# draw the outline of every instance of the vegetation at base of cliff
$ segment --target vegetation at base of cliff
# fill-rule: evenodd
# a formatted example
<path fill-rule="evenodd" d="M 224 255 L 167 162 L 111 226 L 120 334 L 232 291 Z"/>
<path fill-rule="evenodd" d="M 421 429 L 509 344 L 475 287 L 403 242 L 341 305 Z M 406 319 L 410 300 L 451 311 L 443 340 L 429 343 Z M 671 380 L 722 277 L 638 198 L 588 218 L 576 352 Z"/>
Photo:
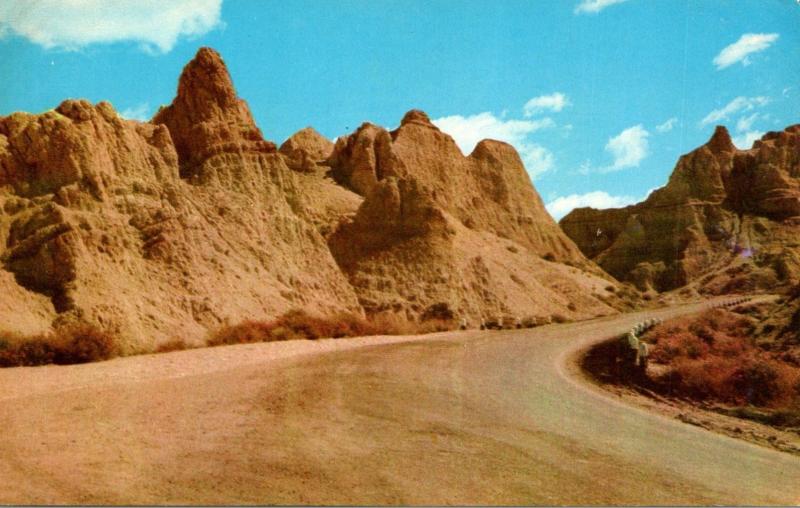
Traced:
<path fill-rule="evenodd" d="M 117 355 L 114 336 L 92 325 L 83 323 L 59 328 L 49 333 L 27 336 L 6 332 L 0 332 L 0 367 L 35 366 L 50 364 L 66 365 L 86 363 L 110 359 Z"/>
<path fill-rule="evenodd" d="M 224 326 L 210 334 L 207 340 L 208 346 L 304 339 L 313 340 L 324 338 L 338 338 L 377 335 L 402 335 L 428 333 L 455 329 L 457 325 L 454 320 L 435 318 L 425 320 L 420 323 L 411 322 L 396 314 L 379 314 L 366 319 L 354 314 L 344 313 L 328 317 L 316 316 L 302 310 L 292 310 L 275 319 L 266 321 L 249 320 L 238 324 Z"/>

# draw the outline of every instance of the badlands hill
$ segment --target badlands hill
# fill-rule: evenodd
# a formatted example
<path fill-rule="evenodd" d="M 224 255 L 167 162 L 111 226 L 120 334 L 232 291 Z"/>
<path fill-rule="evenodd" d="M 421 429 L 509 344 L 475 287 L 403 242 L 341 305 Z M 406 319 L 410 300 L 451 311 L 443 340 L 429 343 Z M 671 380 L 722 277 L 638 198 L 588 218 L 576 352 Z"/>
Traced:
<path fill-rule="evenodd" d="M 641 290 L 670 290 L 684 286 L 711 294 L 789 287 L 800 282 L 800 125 L 793 125 L 780 132 L 769 132 L 749 150 L 737 150 L 724 126 L 718 128 L 706 144 L 681 157 L 666 186 L 653 192 L 644 202 L 621 209 L 597 210 L 588 208 L 576 209 L 561 220 L 561 226 L 586 255 L 619 280 L 633 282 Z"/>
<path fill-rule="evenodd" d="M 109 103 L 70 99 L 44 114 L 15 113 L 0 119 L 0 322 L 7 330 L 30 333 L 76 321 L 87 321 L 114 333 L 125 352 L 149 351 L 171 338 L 199 341 L 210 329 L 247 319 L 266 319 L 296 307 L 318 314 L 395 312 L 416 320 L 447 309 L 476 325 L 480 318 L 501 315 L 586 317 L 610 313 L 620 306 L 615 283 L 582 254 L 545 211 L 514 149 L 503 143 L 484 140 L 468 158 L 419 111 L 409 112 L 395 132 L 368 124 L 334 144 L 309 128 L 296 133 L 279 148 L 263 138 L 245 101 L 237 97 L 226 67 L 217 52 L 204 47 L 183 70 L 175 99 L 146 123 L 121 118 Z"/>

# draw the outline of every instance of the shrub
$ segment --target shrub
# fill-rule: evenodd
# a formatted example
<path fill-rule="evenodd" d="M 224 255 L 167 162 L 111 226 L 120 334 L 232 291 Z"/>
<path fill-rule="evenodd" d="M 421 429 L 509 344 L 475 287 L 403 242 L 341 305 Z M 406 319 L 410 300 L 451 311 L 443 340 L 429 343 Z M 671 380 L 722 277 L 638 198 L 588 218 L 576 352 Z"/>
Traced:
<path fill-rule="evenodd" d="M 765 406 L 778 396 L 778 371 L 770 362 L 750 358 L 745 364 L 738 367 L 730 377 L 731 384 L 739 399 L 744 399 L 749 405 Z"/>
<path fill-rule="evenodd" d="M 55 363 L 64 364 L 75 364 L 106 360 L 116 355 L 115 339 L 108 333 L 88 324 L 79 324 L 57 330 L 55 342 L 60 343 L 56 350 Z"/>
<path fill-rule="evenodd" d="M 85 363 L 110 359 L 117 354 L 115 340 L 112 335 L 89 324 L 82 323 L 60 328 L 48 334 L 41 334 L 30 336 L 24 336 L 6 333 L 0 334 L 0 340 L 3 344 L 0 348 L 0 367 L 29 366 L 37 366 L 49 364 L 58 364 L 63 365 Z"/>
<path fill-rule="evenodd" d="M 9 366 L 39 366 L 54 363 L 58 355 L 56 348 L 43 336 L 37 336 L 21 343 L 13 349 L 10 358 L 12 362 Z"/>
<path fill-rule="evenodd" d="M 762 407 L 781 407 L 800 402 L 800 394 L 794 392 L 794 388 L 800 381 L 800 368 L 773 357 L 758 348 L 749 336 L 753 328 L 750 320 L 723 309 L 714 309 L 701 315 L 689 323 L 663 324 L 656 327 L 644 338 L 653 345 L 650 360 L 670 367 L 666 374 L 657 380 L 660 385 L 672 393 L 699 399 L 714 400 L 729 404 L 746 404 Z"/>
<path fill-rule="evenodd" d="M 410 322 L 400 314 L 392 313 L 380 313 L 366 319 L 351 313 L 342 313 L 328 317 L 315 316 L 301 310 L 291 310 L 272 321 L 260 321 L 250 320 L 234 325 L 226 325 L 210 334 L 207 340 L 207 345 L 212 346 L 302 339 L 311 340 L 322 338 L 337 338 L 376 335 L 397 335 L 449 330 L 454 328 L 454 322 L 440 319 L 430 319 L 420 326 Z"/>
<path fill-rule="evenodd" d="M 571 321 L 565 316 L 561 314 L 553 314 L 551 317 L 551 321 L 555 323 L 566 323 Z"/>
<path fill-rule="evenodd" d="M 184 340 L 179 338 L 175 338 L 161 344 L 156 348 L 156 353 L 163 353 L 184 350 L 192 348 Z"/>
<path fill-rule="evenodd" d="M 264 322 L 249 320 L 236 325 L 227 325 L 217 330 L 208 338 L 207 343 L 210 346 L 263 342 L 281 339 L 271 339 L 272 335 L 271 332 L 277 325 L 273 322 Z"/>

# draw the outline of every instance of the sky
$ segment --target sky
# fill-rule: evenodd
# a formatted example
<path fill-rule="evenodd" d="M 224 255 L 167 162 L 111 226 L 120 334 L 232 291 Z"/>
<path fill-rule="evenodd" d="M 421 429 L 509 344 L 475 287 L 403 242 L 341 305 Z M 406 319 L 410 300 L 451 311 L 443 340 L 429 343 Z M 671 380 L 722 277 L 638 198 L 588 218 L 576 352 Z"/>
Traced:
<path fill-rule="evenodd" d="M 408 109 L 422 109 L 469 154 L 481 138 L 499 139 L 515 145 L 548 209 L 558 219 L 576 206 L 615 207 L 639 201 L 666 182 L 679 156 L 706 142 L 717 124 L 726 125 L 739 148 L 749 148 L 762 133 L 800 122 L 800 0 L 458 0 L 312 1 L 224 0 L 3 0 L 0 4 L 0 116 L 17 111 L 44 112 L 68 97 L 110 101 L 124 117 L 146 120 L 174 97 L 180 71 L 202 45 L 213 47 L 223 55 L 239 95 L 247 101 L 265 137 L 278 143 L 309 124 L 331 139 L 348 134 L 366 120 L 393 129 Z"/>

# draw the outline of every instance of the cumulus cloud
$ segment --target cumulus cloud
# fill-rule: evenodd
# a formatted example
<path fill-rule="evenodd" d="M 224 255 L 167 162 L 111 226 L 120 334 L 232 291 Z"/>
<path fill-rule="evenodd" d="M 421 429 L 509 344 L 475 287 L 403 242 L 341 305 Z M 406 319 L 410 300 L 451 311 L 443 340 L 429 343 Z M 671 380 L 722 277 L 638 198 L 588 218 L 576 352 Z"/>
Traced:
<path fill-rule="evenodd" d="M 648 138 L 650 133 L 640 124 L 624 130 L 616 136 L 609 139 L 604 149 L 613 156 L 614 160 L 612 165 L 604 168 L 604 171 L 615 171 L 631 167 L 638 167 L 639 163 L 649 154 L 649 147 Z"/>
<path fill-rule="evenodd" d="M 126 119 L 132 120 L 136 120 L 144 122 L 149 120 L 150 116 L 150 108 L 148 103 L 142 103 L 132 107 L 126 108 L 119 113 L 119 117 L 120 116 Z"/>
<path fill-rule="evenodd" d="M 571 104 L 566 95 L 560 92 L 556 92 L 549 95 L 542 95 L 531 99 L 524 105 L 523 110 L 525 117 L 530 117 L 541 112 L 546 111 L 559 112 L 565 107 L 571 105 Z"/>
<path fill-rule="evenodd" d="M 729 119 L 731 116 L 741 112 L 747 112 L 759 107 L 763 106 L 769 103 L 769 98 L 761 96 L 753 97 L 749 97 L 738 96 L 722 108 L 711 111 L 708 115 L 701 120 L 700 125 L 702 127 L 712 123 L 715 123 Z"/>
<path fill-rule="evenodd" d="M 478 142 L 484 139 L 493 139 L 506 142 L 514 146 L 520 154 L 525 166 L 532 178 L 537 176 L 551 169 L 554 164 L 554 156 L 548 149 L 532 141 L 529 137 L 534 132 L 555 126 L 555 122 L 549 118 L 530 120 L 501 119 L 489 112 L 484 112 L 479 114 L 468 116 L 454 115 L 432 120 L 435 125 L 452 136 L 461 150 L 465 155 L 471 153 Z"/>
<path fill-rule="evenodd" d="M 749 55 L 765 50 L 773 44 L 778 38 L 779 34 L 775 33 L 765 34 L 746 33 L 741 36 L 738 41 L 725 47 L 714 59 L 713 61 L 718 71 L 739 62 L 743 65 L 750 65 Z"/>
<path fill-rule="evenodd" d="M 663 133 L 668 132 L 672 130 L 676 124 L 678 120 L 676 117 L 672 117 L 660 125 L 656 126 L 656 132 Z"/>
<path fill-rule="evenodd" d="M 607 7 L 627 1 L 628 0 L 582 0 L 574 9 L 574 14 L 596 14 Z"/>
<path fill-rule="evenodd" d="M 112 43 L 129 41 L 138 42 L 145 50 L 164 53 L 170 51 L 181 37 L 198 37 L 220 25 L 221 0 L 113 0 L 39 0 L 35 2 L 27 0 L 6 0 L 0 3 L 0 35 L 12 33 L 25 38 L 47 49 L 56 48 L 70 50 L 76 50 L 92 44 Z"/>
<path fill-rule="evenodd" d="M 546 204 L 547 211 L 558 221 L 575 208 L 586 207 L 591 207 L 597 209 L 614 208 L 618 208 L 633 204 L 639 201 L 638 199 L 630 196 L 617 196 L 611 195 L 603 191 L 595 191 L 584 194 L 573 194 L 566 196 L 559 197 Z"/>

